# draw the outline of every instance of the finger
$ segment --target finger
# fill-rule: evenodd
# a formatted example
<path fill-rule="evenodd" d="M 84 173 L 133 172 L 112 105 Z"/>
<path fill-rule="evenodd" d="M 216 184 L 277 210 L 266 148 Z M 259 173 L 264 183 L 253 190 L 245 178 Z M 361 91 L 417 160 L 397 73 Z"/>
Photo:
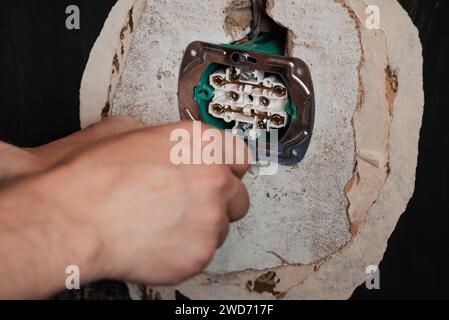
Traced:
<path fill-rule="evenodd" d="M 234 175 L 240 179 L 243 178 L 250 168 L 252 161 L 250 151 L 247 145 L 242 138 L 234 135 L 231 132 L 227 131 L 224 134 L 224 141 L 223 148 L 224 162 L 231 170 Z"/>
<path fill-rule="evenodd" d="M 128 132 L 144 128 L 145 126 L 142 122 L 134 120 L 128 117 L 115 116 L 108 118 L 85 129 L 75 133 L 67 137 L 34 149 L 31 151 L 39 156 L 41 156 L 51 162 L 57 162 L 73 151 L 90 144 L 101 140 Z"/>
<path fill-rule="evenodd" d="M 226 164 L 233 174 L 241 180 L 250 168 L 251 161 L 251 157 L 248 146 L 243 139 L 238 136 L 236 136 L 229 131 L 224 131 L 203 125 L 203 128 L 201 140 L 202 144 L 201 152 L 202 156 L 206 148 L 207 148 L 209 152 L 211 144 L 213 147 L 213 158 L 209 160 L 209 164 L 213 160 L 215 164 Z M 219 146 L 221 148 L 219 156 L 215 152 L 218 143 L 220 143 Z M 202 160 L 205 161 L 204 157 Z"/>
<path fill-rule="evenodd" d="M 241 180 L 235 176 L 231 178 L 232 180 L 232 186 L 227 193 L 227 210 L 230 222 L 234 222 L 243 218 L 247 213 L 250 207 L 250 200 L 249 195 L 247 189 Z"/>
<path fill-rule="evenodd" d="M 221 232 L 219 233 L 218 244 L 217 248 L 218 248 L 222 247 L 226 240 L 229 234 L 230 228 L 230 222 L 228 219 L 228 222 L 223 224 Z"/>
<path fill-rule="evenodd" d="M 223 131 L 200 122 L 187 121 L 151 129 L 153 132 L 157 132 L 170 137 L 174 130 L 185 130 L 191 152 L 198 152 L 195 158 L 201 158 L 201 163 L 206 164 L 212 162 L 216 164 L 226 164 L 234 175 L 242 179 L 246 173 L 250 168 L 251 161 L 252 161 L 249 149 L 244 140 L 228 131 Z M 215 154 L 215 148 L 218 142 L 221 150 L 220 155 Z M 206 161 L 204 154 L 206 147 L 209 151 L 213 150 L 213 152 L 206 152 L 205 154 L 212 157 Z M 165 158 L 169 158 L 169 154 L 165 154 Z M 198 145 L 200 148 L 196 150 L 195 145 Z"/>

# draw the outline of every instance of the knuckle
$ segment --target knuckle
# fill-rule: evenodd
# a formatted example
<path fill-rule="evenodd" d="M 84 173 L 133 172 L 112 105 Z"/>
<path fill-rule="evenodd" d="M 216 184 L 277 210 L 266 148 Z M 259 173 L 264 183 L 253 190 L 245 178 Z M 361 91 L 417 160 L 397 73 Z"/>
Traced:
<path fill-rule="evenodd" d="M 248 190 L 244 184 L 242 183 L 244 182 L 239 182 L 242 184 L 242 188 L 243 192 L 240 195 L 243 205 L 242 209 L 243 209 L 245 215 L 248 212 L 251 206 L 250 196 Z"/>
<path fill-rule="evenodd" d="M 226 225 L 227 221 L 224 208 L 223 208 L 218 205 L 214 205 L 205 212 L 204 217 L 204 222 L 208 224 L 213 230 L 219 231 L 222 227 Z"/>
<path fill-rule="evenodd" d="M 207 266 L 213 258 L 217 245 L 212 241 L 209 241 L 206 243 L 198 246 L 198 249 L 196 249 L 196 253 L 191 257 L 191 269 L 192 273 L 197 274 L 203 271 L 206 266 L 207 268 Z M 210 243 L 214 243 L 214 245 L 210 245 Z"/>
<path fill-rule="evenodd" d="M 123 126 L 129 126 L 142 125 L 142 123 L 128 116 L 127 116 L 116 115 L 108 117 L 105 121 L 105 123 L 109 123 L 118 125 Z"/>
<path fill-rule="evenodd" d="M 177 271 L 166 281 L 167 285 L 172 285 L 170 286 L 178 285 L 182 283 L 190 278 L 190 276 L 188 273 L 184 272 Z"/>
<path fill-rule="evenodd" d="M 113 124 L 120 123 L 128 119 L 128 117 L 123 116 L 113 115 L 108 117 L 101 122 L 99 123 L 108 124 Z"/>
<path fill-rule="evenodd" d="M 187 120 L 179 122 L 175 126 L 178 128 L 182 128 L 193 132 L 194 125 L 197 124 L 198 124 L 198 122 Z M 203 134 L 206 130 L 210 129 L 214 129 L 216 128 L 203 122 L 201 122 L 201 129 Z"/>
<path fill-rule="evenodd" d="M 141 128 L 144 127 L 144 124 L 127 116 L 111 116 L 97 123 L 88 127 L 96 132 L 112 133 L 111 134 L 123 132 Z"/>
<path fill-rule="evenodd" d="M 209 167 L 206 171 L 206 173 L 208 177 L 209 186 L 214 189 L 219 190 L 224 190 L 231 186 L 232 181 L 231 176 L 229 169 L 224 166 L 215 166 L 213 167 Z"/>
<path fill-rule="evenodd" d="M 91 126 L 94 128 L 98 128 L 113 127 L 119 127 L 122 122 L 124 118 L 125 117 L 119 116 L 110 116 L 112 117 L 108 117 L 100 122 L 97 123 Z"/>
<path fill-rule="evenodd" d="M 208 232 L 200 235 L 185 248 L 184 255 L 183 274 L 185 274 L 189 277 L 196 275 L 202 272 L 208 265 L 213 258 L 218 244 L 217 237 L 212 233 Z"/>

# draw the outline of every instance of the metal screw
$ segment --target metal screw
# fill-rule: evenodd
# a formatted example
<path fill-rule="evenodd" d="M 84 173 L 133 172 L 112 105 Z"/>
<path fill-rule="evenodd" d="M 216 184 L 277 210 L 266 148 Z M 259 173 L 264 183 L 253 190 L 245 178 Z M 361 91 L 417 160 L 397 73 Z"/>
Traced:
<path fill-rule="evenodd" d="M 281 116 L 277 114 L 276 114 L 271 117 L 271 121 L 276 125 L 282 125 L 284 122 L 284 118 Z"/>
<path fill-rule="evenodd" d="M 274 93 L 279 96 L 284 96 L 286 93 L 286 89 L 280 86 L 275 86 L 274 89 Z"/>
<path fill-rule="evenodd" d="M 213 83 L 220 87 L 224 86 L 225 85 L 225 81 L 223 77 L 217 75 L 213 77 Z"/>
<path fill-rule="evenodd" d="M 220 115 L 224 113 L 224 107 L 219 104 L 214 104 L 212 107 L 213 112 L 218 115 Z"/>
<path fill-rule="evenodd" d="M 270 104 L 270 100 L 269 99 L 265 97 L 261 97 L 260 99 L 260 103 L 265 106 L 268 106 Z"/>
<path fill-rule="evenodd" d="M 243 63 L 247 62 L 249 57 L 249 55 L 245 53 L 246 54 L 241 54 L 239 57 L 240 62 Z"/>
<path fill-rule="evenodd" d="M 239 94 L 233 91 L 231 93 L 230 91 L 230 96 L 233 101 L 238 101 L 240 97 Z"/>

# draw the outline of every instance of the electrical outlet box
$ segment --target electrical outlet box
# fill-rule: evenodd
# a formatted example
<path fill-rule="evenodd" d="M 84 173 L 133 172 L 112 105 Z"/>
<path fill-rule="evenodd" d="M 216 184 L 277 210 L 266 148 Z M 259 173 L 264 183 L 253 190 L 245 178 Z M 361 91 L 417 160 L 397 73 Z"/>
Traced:
<path fill-rule="evenodd" d="M 292 165 L 300 162 L 305 156 L 313 131 L 315 106 L 313 85 L 309 69 L 302 60 L 281 55 L 285 51 L 278 41 L 262 36 L 243 44 L 219 45 L 201 42 L 195 42 L 189 45 L 185 52 L 180 71 L 178 92 L 181 119 L 199 120 L 221 129 L 231 129 L 234 134 L 242 135 L 247 139 L 256 140 L 261 137 L 261 132 L 277 130 L 278 143 L 266 141 L 268 154 L 276 157 L 281 165 Z"/>

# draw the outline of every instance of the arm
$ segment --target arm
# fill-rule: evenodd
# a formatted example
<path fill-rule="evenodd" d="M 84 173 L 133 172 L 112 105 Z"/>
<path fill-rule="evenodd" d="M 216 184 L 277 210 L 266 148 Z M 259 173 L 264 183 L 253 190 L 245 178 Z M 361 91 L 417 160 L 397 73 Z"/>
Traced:
<path fill-rule="evenodd" d="M 18 176 L 26 175 L 38 172 L 47 169 L 68 155 L 95 142 L 106 138 L 116 136 L 128 132 L 144 128 L 144 124 L 127 117 L 119 116 L 114 116 L 87 128 L 70 136 L 36 148 L 19 148 L 0 141 L 0 183 Z"/>
<path fill-rule="evenodd" d="M 169 135 L 173 129 L 181 127 L 191 131 L 191 123 L 185 123 L 174 126 L 138 130 L 95 141 L 65 157 L 55 165 L 7 184 L 0 191 L 0 297 L 5 298 L 41 298 L 46 297 L 64 288 L 66 277 L 65 270 L 68 265 L 79 265 L 83 284 L 103 277 L 154 285 L 178 283 L 202 271 L 212 258 L 216 249 L 224 242 L 230 222 L 240 219 L 247 211 L 249 204 L 247 192 L 240 179 L 248 169 L 247 165 L 213 166 L 175 166 L 170 163 L 169 156 L 172 145 L 169 141 Z"/>
<path fill-rule="evenodd" d="M 48 174 L 26 178 L 4 187 L 0 191 L 0 298 L 41 298 L 48 297 L 53 293 L 64 288 L 66 275 L 65 268 L 72 264 L 77 264 L 81 269 L 89 271 L 82 275 L 87 283 L 95 278 L 98 271 L 96 254 L 99 246 L 90 228 L 86 225 L 71 223 L 70 214 L 51 194 L 61 187 L 57 182 L 65 173 L 53 172 Z"/>

